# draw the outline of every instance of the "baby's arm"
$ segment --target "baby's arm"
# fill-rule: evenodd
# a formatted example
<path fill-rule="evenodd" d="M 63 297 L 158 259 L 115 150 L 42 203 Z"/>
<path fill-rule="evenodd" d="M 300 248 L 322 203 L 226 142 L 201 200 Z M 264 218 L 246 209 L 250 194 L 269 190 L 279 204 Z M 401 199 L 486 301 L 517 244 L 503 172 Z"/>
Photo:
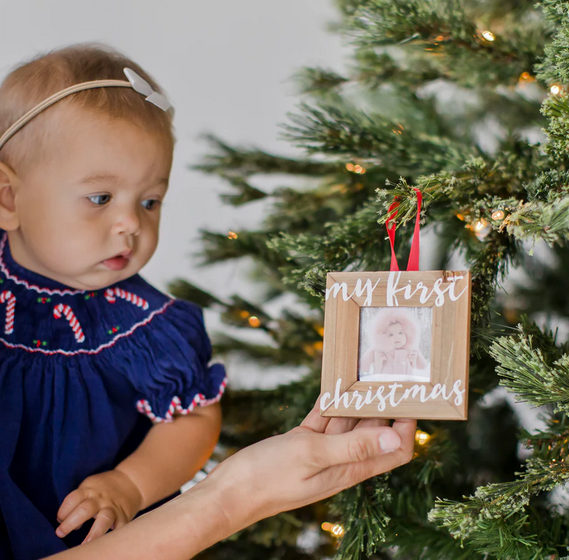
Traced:
<path fill-rule="evenodd" d="M 368 372 L 370 367 L 374 360 L 374 351 L 375 350 L 371 349 L 367 351 L 366 351 L 361 359 L 360 368 L 363 372 Z"/>
<path fill-rule="evenodd" d="M 217 443 L 221 427 L 221 406 L 218 403 L 203 407 L 196 407 L 188 416 L 176 416 L 173 422 L 154 425 L 138 449 L 115 468 L 128 476 L 140 490 L 143 499 L 141 509 L 144 509 L 177 491 L 182 485 L 193 477 L 199 469 L 203 467 Z"/>
<path fill-rule="evenodd" d="M 211 454 L 217 442 L 221 425 L 221 406 L 217 403 L 206 407 L 198 407 L 186 416 L 176 416 L 171 423 L 155 424 L 137 450 L 111 471 L 89 477 L 73 492 L 66 497 L 58 513 L 58 519 L 62 522 L 57 532 L 59 536 L 64 536 L 92 517 L 96 520 L 86 540 L 91 540 L 105 533 L 113 526 L 117 528 L 131 520 L 137 512 L 174 493 L 203 466 Z"/>
<path fill-rule="evenodd" d="M 412 368 L 417 369 L 423 369 L 428 365 L 420 350 L 411 350 L 409 354 L 409 360 Z"/>

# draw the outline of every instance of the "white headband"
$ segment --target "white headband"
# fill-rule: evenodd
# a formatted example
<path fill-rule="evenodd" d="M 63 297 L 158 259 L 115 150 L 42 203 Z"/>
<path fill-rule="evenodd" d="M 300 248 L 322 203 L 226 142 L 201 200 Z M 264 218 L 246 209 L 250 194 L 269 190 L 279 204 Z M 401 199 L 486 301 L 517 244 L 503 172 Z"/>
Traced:
<path fill-rule="evenodd" d="M 164 94 L 154 91 L 150 84 L 134 71 L 128 68 L 122 70 L 129 81 L 113 80 L 99 80 L 81 83 L 62 90 L 49 97 L 26 113 L 11 126 L 6 131 L 0 138 L 0 150 L 5 145 L 7 141 L 31 120 L 44 110 L 62 99 L 74 93 L 85 90 L 106 87 L 127 87 L 132 89 L 145 96 L 146 100 L 155 105 L 164 111 L 168 111 L 172 106 L 169 100 Z"/>

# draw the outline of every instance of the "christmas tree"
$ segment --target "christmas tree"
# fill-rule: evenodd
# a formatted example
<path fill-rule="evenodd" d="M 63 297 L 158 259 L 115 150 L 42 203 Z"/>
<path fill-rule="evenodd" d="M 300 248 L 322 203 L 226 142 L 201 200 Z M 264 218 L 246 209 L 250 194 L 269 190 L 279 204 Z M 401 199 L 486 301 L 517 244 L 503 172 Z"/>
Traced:
<path fill-rule="evenodd" d="M 346 491 L 331 500 L 266 520 L 201 554 L 204 559 L 434 559 L 555 559 L 569 555 L 569 518 L 562 490 L 569 476 L 566 458 L 569 447 L 569 354 L 566 340 L 569 315 L 569 247 L 569 4 L 564 0 L 544 0 L 539 6 L 526 0 L 342 0 L 339 4 L 340 20 L 334 27 L 353 47 L 353 57 L 346 72 L 309 67 L 298 74 L 303 103 L 285 126 L 285 136 L 304 152 L 301 158 L 282 157 L 257 149 L 240 149 L 212 137 L 212 153 L 198 168 L 225 178 L 232 189 L 223 200 L 238 207 L 265 198 L 272 209 L 255 231 L 203 232 L 205 264 L 252 257 L 263 289 L 254 302 L 236 296 L 226 301 L 181 279 L 171 286 L 175 294 L 220 311 L 234 334 L 216 337 L 216 351 L 269 367 L 296 368 L 304 373 L 300 380 L 269 390 L 228 391 L 222 442 L 225 453 L 296 425 L 316 401 L 320 386 L 325 276 L 330 271 L 389 270 L 390 251 L 384 230 L 390 204 L 396 196 L 400 203 L 397 220 L 400 262 L 408 250 L 417 206 L 414 187 L 422 192 L 423 269 L 469 269 L 473 279 L 469 414 L 468 422 L 419 422 L 415 459 L 405 466 Z M 523 430 L 513 400 L 542 407 L 543 427 Z M 265 190 L 262 179 L 273 174 L 291 185 Z M 295 301 L 294 312 L 283 304 L 279 313 L 266 311 L 282 299 Z M 262 331 L 265 337 L 240 336 L 239 329 Z"/>

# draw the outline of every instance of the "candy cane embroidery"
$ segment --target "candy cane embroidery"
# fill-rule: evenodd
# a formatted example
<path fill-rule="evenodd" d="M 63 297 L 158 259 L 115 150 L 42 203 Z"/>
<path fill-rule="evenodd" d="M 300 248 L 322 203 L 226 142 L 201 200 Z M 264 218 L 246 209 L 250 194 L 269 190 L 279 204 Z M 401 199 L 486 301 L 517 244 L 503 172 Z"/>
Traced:
<path fill-rule="evenodd" d="M 0 303 L 7 303 L 6 309 L 5 330 L 5 334 L 11 334 L 14 329 L 15 308 L 16 302 L 16 298 L 10 291 L 6 290 L 0 293 Z"/>
<path fill-rule="evenodd" d="M 124 290 L 118 287 L 113 288 L 108 288 L 105 292 L 105 297 L 109 303 L 115 303 L 117 297 L 124 299 L 128 301 L 145 310 L 147 310 L 149 306 L 148 302 L 142 298 L 130 292 Z"/>
<path fill-rule="evenodd" d="M 76 341 L 80 343 L 84 342 L 85 338 L 84 334 L 81 328 L 80 324 L 70 306 L 59 303 L 54 309 L 53 313 L 55 318 L 58 319 L 64 315 L 67 320 L 74 333 Z"/>

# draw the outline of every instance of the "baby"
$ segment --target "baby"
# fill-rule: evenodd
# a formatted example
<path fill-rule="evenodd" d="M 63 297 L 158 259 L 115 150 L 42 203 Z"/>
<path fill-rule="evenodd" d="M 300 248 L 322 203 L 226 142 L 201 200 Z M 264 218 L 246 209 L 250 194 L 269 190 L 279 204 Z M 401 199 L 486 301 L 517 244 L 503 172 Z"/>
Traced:
<path fill-rule="evenodd" d="M 373 324 L 371 347 L 362 355 L 360 363 L 360 378 L 369 380 L 371 375 L 379 375 L 378 380 L 387 376 L 412 376 L 418 374 L 417 370 L 423 370 L 429 365 L 418 348 L 419 340 L 419 329 L 416 320 L 410 311 L 404 308 L 388 308 L 380 310 Z"/>
<path fill-rule="evenodd" d="M 8 75 L 0 90 L 0 558 L 28 559 L 45 557 L 123 526 L 141 511 L 177 492 L 204 464 L 216 444 L 220 428 L 219 400 L 226 384 L 223 365 L 208 366 L 212 351 L 198 306 L 165 295 L 136 275 L 156 251 L 162 201 L 166 195 L 173 154 L 172 110 L 160 87 L 134 62 L 103 46 L 76 46 L 49 53 L 19 67 Z"/>

